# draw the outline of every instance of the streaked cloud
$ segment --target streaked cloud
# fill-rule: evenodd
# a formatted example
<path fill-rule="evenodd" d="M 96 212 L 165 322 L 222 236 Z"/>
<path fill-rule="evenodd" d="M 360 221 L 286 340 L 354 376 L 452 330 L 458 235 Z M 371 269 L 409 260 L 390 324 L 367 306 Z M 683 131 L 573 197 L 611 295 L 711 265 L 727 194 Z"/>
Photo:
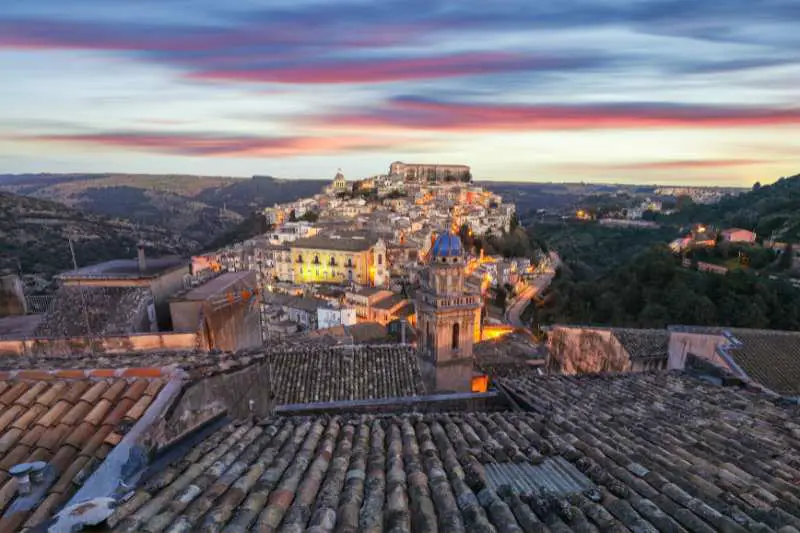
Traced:
<path fill-rule="evenodd" d="M 314 136 L 292 137 L 268 137 L 225 135 L 206 133 L 169 133 L 129 131 L 112 132 L 31 136 L 14 139 L 18 141 L 48 143 L 65 143 L 99 147 L 116 148 L 199 157 L 286 157 L 311 154 L 331 154 L 353 151 L 402 148 L 406 143 L 401 139 L 347 136 L 323 137 Z"/>
<path fill-rule="evenodd" d="M 450 131 L 454 132 L 608 129 L 749 127 L 800 124 L 800 108 L 778 109 L 769 108 L 686 105 L 657 103 L 635 104 L 536 105 L 514 104 L 462 103 L 409 98 L 398 98 L 388 102 L 383 106 L 363 111 L 344 112 L 318 118 L 320 124 L 340 127 Z"/>

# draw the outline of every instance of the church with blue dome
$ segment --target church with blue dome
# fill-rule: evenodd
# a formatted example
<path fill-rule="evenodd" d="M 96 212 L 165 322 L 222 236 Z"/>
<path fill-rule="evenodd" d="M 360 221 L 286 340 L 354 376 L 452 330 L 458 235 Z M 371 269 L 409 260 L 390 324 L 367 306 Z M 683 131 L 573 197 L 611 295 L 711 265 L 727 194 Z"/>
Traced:
<path fill-rule="evenodd" d="M 431 254 L 432 259 L 438 259 L 459 258 L 462 256 L 463 252 L 462 244 L 459 236 L 449 231 L 447 231 L 437 237 L 432 247 Z"/>
<path fill-rule="evenodd" d="M 417 329 L 417 349 L 422 377 L 428 392 L 470 392 L 473 369 L 472 355 L 475 332 L 480 330 L 480 294 L 471 293 L 465 285 L 466 271 L 466 255 L 460 237 L 451 231 L 444 231 L 436 237 L 429 252 L 427 264 L 420 277 L 420 287 L 416 295 Z"/>

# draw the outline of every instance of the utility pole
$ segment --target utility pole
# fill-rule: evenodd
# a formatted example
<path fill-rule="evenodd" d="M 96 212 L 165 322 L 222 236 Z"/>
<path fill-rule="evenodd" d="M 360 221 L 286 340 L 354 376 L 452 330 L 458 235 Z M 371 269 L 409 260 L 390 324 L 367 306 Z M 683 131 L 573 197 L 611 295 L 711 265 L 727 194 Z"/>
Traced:
<path fill-rule="evenodd" d="M 86 328 L 87 336 L 91 339 L 92 335 L 89 318 L 88 311 L 86 304 L 85 297 L 82 287 L 79 280 L 79 290 Z M 70 237 L 68 237 L 68 242 L 71 254 L 73 265 L 74 270 L 78 270 L 76 258 L 72 241 Z M 94 347 L 92 343 L 92 351 L 94 351 Z"/>

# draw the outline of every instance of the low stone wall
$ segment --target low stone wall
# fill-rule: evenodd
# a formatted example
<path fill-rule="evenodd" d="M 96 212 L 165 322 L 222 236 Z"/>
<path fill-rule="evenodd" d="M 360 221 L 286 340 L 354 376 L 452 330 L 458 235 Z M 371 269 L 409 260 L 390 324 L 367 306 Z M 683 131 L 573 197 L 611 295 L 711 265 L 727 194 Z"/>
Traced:
<path fill-rule="evenodd" d="M 158 434 L 157 445 L 162 446 L 180 438 L 197 427 L 223 414 L 232 419 L 239 419 L 251 416 L 262 418 L 270 415 L 273 407 L 269 384 L 269 370 L 267 364 L 255 364 L 241 369 L 204 378 L 196 382 L 186 384 L 180 395 L 170 408 L 160 423 L 160 428 L 153 433 Z"/>
<path fill-rule="evenodd" d="M 159 351 L 184 351 L 196 349 L 198 344 L 197 333 L 166 333 L 147 333 L 96 338 L 80 337 L 47 339 L 41 338 L 10 340 L 0 340 L 0 356 L 44 356 L 53 357 L 77 355 L 81 354 L 146 352 Z"/>
<path fill-rule="evenodd" d="M 458 393 L 424 396 L 390 398 L 374 400 L 363 400 L 306 404 L 292 404 L 279 406 L 275 410 L 275 414 L 289 416 L 298 415 L 343 414 L 369 414 L 419 412 L 491 411 L 507 409 L 509 406 L 506 400 L 500 393 L 493 391 L 485 393 Z"/>

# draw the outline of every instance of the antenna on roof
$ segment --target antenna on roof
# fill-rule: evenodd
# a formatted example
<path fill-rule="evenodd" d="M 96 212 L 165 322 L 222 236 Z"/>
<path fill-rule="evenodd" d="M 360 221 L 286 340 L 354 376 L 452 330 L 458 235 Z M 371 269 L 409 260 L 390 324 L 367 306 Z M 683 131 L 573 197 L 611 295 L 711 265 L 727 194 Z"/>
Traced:
<path fill-rule="evenodd" d="M 80 279 L 78 279 L 78 285 L 86 328 L 87 337 L 91 339 L 92 335 L 87 307 L 83 288 Z M 74 270 L 78 270 L 77 262 L 71 237 L 67 237 L 69 247 L 71 254 Z M 94 353 L 94 344 L 90 341 L 90 348 Z"/>

